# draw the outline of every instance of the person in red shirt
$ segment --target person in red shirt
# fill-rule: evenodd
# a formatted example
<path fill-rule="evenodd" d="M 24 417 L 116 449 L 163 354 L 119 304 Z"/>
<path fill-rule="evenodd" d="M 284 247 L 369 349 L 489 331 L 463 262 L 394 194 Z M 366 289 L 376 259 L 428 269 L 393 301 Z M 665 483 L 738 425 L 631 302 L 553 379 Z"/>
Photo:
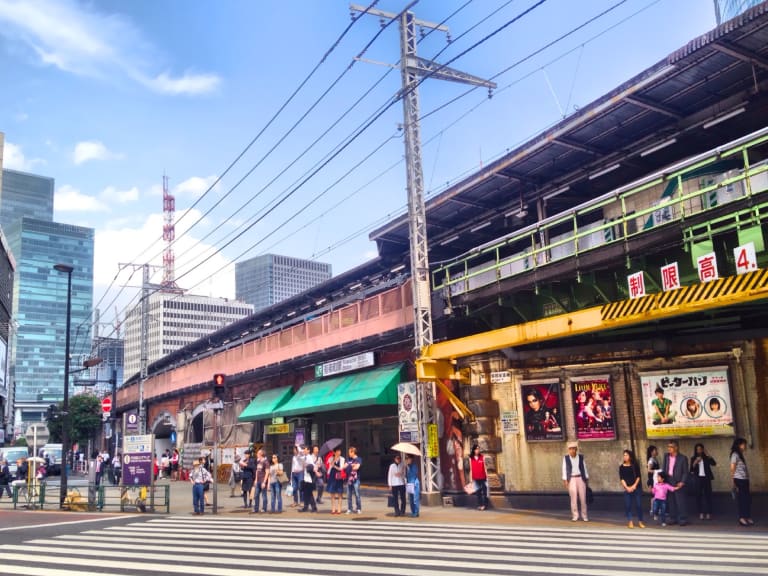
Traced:
<path fill-rule="evenodd" d="M 488 503 L 487 472 L 484 457 L 478 445 L 474 444 L 472 447 L 470 459 L 470 466 L 471 478 L 474 483 L 475 493 L 478 499 L 478 510 L 486 510 Z"/>

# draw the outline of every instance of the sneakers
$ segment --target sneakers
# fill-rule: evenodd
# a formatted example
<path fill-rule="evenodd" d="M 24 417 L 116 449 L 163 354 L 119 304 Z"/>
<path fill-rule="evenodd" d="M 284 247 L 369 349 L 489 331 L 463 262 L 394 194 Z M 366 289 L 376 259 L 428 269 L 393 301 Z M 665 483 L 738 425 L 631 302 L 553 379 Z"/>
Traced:
<path fill-rule="evenodd" d="M 705 516 L 704 513 L 700 513 L 699 515 L 699 519 L 702 520 L 706 517 Z"/>
<path fill-rule="evenodd" d="M 350 509 L 349 509 L 344 513 L 348 515 L 351 514 L 352 514 L 352 510 Z"/>
<path fill-rule="evenodd" d="M 658 521 L 659 517 L 658 519 L 658 515 L 653 515 L 653 519 L 654 521 Z"/>
<path fill-rule="evenodd" d="M 361 510 L 359 509 L 357 510 L 356 511 L 357 514 L 361 514 Z"/>
<path fill-rule="evenodd" d="M 589 522 L 589 518 L 585 517 L 583 519 L 584 522 Z"/>
<path fill-rule="evenodd" d="M 630 520 L 628 523 L 627 527 L 631 529 L 634 528 L 634 524 L 633 521 Z"/>
<path fill-rule="evenodd" d="M 573 517 L 572 520 L 574 522 L 576 522 L 580 519 L 577 517 Z"/>
<path fill-rule="evenodd" d="M 645 524 L 641 521 L 638 522 L 638 527 L 641 528 L 645 528 Z"/>
<path fill-rule="evenodd" d="M 666 527 L 667 526 L 666 522 L 662 522 L 661 525 L 662 527 Z"/>

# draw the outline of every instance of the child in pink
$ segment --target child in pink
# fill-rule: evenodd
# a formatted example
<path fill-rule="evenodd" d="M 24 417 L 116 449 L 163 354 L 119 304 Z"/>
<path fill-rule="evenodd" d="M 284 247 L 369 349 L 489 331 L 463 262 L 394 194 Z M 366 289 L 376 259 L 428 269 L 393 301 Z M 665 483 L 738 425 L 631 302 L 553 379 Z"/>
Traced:
<path fill-rule="evenodd" d="M 653 497 L 653 512 L 654 520 L 659 520 L 661 518 L 662 526 L 666 526 L 667 496 L 668 492 L 674 491 L 677 489 L 666 482 L 666 475 L 661 471 L 656 474 L 656 480 L 651 489 Z"/>

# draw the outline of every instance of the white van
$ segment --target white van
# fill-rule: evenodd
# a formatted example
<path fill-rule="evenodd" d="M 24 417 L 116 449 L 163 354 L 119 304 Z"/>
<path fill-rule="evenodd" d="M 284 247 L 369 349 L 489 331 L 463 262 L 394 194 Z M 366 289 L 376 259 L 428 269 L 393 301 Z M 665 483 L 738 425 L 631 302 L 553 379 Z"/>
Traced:
<path fill-rule="evenodd" d="M 62 443 L 47 443 L 39 451 L 39 457 L 48 457 L 50 460 L 50 467 L 46 472 L 48 476 L 57 475 L 61 475 L 62 447 Z"/>
<path fill-rule="evenodd" d="M 19 446 L 15 447 L 9 447 L 0 449 L 1 456 L 8 461 L 9 471 L 15 477 L 17 469 L 16 461 L 20 458 L 26 459 L 29 455 L 28 448 L 23 446 Z"/>

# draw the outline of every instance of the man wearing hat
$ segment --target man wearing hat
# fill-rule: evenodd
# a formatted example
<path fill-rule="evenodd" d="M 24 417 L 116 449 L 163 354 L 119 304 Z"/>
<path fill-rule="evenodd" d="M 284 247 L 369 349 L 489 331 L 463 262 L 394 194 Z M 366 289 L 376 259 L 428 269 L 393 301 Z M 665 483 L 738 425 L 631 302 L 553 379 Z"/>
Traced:
<path fill-rule="evenodd" d="M 578 454 L 578 443 L 574 441 L 567 444 L 568 454 L 564 455 L 562 470 L 562 476 L 565 486 L 569 492 L 572 520 L 579 521 L 579 502 L 581 506 L 581 518 L 587 523 L 588 517 L 586 497 L 586 490 L 588 478 L 588 474 L 583 455 Z"/>

